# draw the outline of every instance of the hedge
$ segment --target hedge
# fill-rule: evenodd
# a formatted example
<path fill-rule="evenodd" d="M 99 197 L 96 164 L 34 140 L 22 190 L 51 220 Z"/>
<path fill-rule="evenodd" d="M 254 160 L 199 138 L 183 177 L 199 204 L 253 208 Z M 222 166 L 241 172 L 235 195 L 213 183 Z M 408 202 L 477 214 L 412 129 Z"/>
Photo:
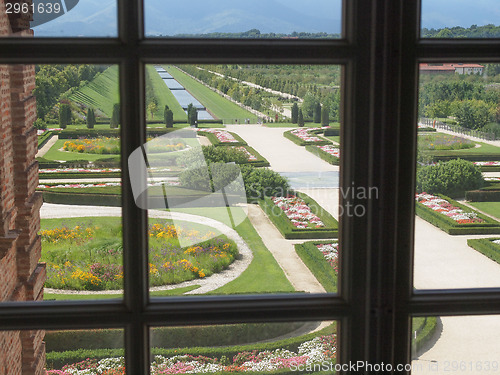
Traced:
<path fill-rule="evenodd" d="M 467 242 L 468 246 L 469 246 L 491 259 L 496 262 L 500 264 L 500 245 L 496 244 L 491 241 L 495 240 L 499 240 L 500 238 L 487 238 L 483 239 L 468 239 Z"/>
<path fill-rule="evenodd" d="M 479 166 L 482 172 L 500 172 L 500 166 Z"/>
<path fill-rule="evenodd" d="M 500 234 L 500 224 L 499 222 L 479 213 L 475 210 L 459 203 L 452 199 L 443 195 L 438 194 L 436 195 L 446 200 L 451 204 L 468 212 L 476 212 L 479 218 L 483 219 L 485 223 L 458 224 L 456 221 L 416 201 L 416 213 L 418 216 L 451 235 L 476 234 Z"/>
<path fill-rule="evenodd" d="M 328 335 L 336 332 L 336 322 L 333 322 L 331 325 L 317 332 L 291 338 L 271 342 L 241 345 L 229 346 L 202 347 L 170 348 L 164 348 L 152 347 L 151 352 L 152 356 L 159 355 L 170 357 L 177 355 L 184 355 L 188 354 L 196 356 L 204 356 L 216 358 L 220 358 L 224 356 L 231 358 L 241 352 L 257 350 L 258 351 L 273 350 L 281 348 L 296 351 L 303 342 L 311 340 L 316 337 L 323 335 Z M 80 349 L 76 350 L 60 352 L 47 350 L 46 358 L 47 368 L 59 368 L 67 364 L 76 363 L 87 358 L 101 359 L 111 357 L 119 357 L 124 355 L 124 349 Z M 218 329 L 223 326 L 217 326 Z M 289 370 L 284 373 L 290 373 Z"/>
<path fill-rule="evenodd" d="M 323 134 L 325 137 L 328 136 L 340 136 L 340 125 L 333 125 L 335 126 L 330 126 L 330 128 L 325 130 Z"/>
<path fill-rule="evenodd" d="M 54 173 L 47 173 L 39 172 L 39 180 L 48 179 L 89 179 L 93 178 L 97 179 L 104 178 L 121 178 L 121 172 L 104 172 L 96 173 L 88 172 Z"/>
<path fill-rule="evenodd" d="M 296 244 L 295 247 L 296 252 L 305 264 L 328 293 L 337 293 L 337 274 L 316 246 L 320 244 L 327 244 L 332 242 L 318 241 L 314 241 L 310 242 L 306 242 L 301 244 Z"/>
<path fill-rule="evenodd" d="M 120 207 L 122 204 L 121 195 L 111 194 L 100 194 L 76 193 L 51 191 L 48 189 L 42 189 L 43 201 L 47 203 L 75 205 L 104 206 Z"/>
<path fill-rule="evenodd" d="M 283 133 L 284 137 L 290 140 L 296 144 L 300 146 L 311 145 L 325 145 L 332 144 L 332 142 L 328 140 L 321 137 L 321 136 L 317 135 L 320 139 L 324 139 L 322 141 L 314 142 L 309 141 L 305 141 L 291 133 L 295 130 L 297 129 L 293 129 Z"/>
<path fill-rule="evenodd" d="M 329 163 L 333 165 L 339 165 L 340 161 L 340 159 L 324 151 L 318 147 L 313 145 L 306 145 L 305 147 L 307 151 L 308 151 L 319 157 Z"/>
<path fill-rule="evenodd" d="M 87 138 L 110 137 L 120 137 L 120 129 L 76 129 L 74 130 L 64 130 L 55 132 L 59 135 L 59 139 L 68 139 Z M 180 130 L 176 128 L 169 128 L 155 129 L 147 128 L 147 136 L 155 136 L 153 137 L 164 135 L 174 131 Z M 190 135 L 187 131 L 185 136 L 182 137 Z M 196 136 L 193 132 L 192 137 Z"/>
<path fill-rule="evenodd" d="M 286 239 L 306 239 L 329 238 L 336 238 L 338 234 L 338 223 L 336 219 L 325 210 L 316 202 L 306 194 L 295 192 L 297 196 L 303 199 L 312 210 L 321 220 L 326 226 L 321 228 L 302 229 L 296 228 L 288 218 L 283 210 L 279 209 L 269 197 L 259 200 L 259 205 L 283 236 Z"/>
<path fill-rule="evenodd" d="M 255 167 L 266 167 L 270 166 L 270 164 L 267 159 L 266 159 L 259 153 L 253 148 L 249 146 L 243 146 L 248 151 L 258 159 L 254 161 L 249 161 L 245 163 L 241 163 L 251 165 Z"/>
<path fill-rule="evenodd" d="M 46 132 L 39 136 L 38 137 L 38 149 L 42 148 L 52 137 L 54 135 L 52 131 L 46 131 Z"/>
<path fill-rule="evenodd" d="M 84 159 L 80 160 L 63 161 L 59 161 L 51 160 L 40 157 L 35 159 L 38 161 L 40 169 L 68 168 L 87 168 L 91 167 L 98 168 L 120 168 L 121 165 L 119 156 L 115 157 L 109 157 L 100 159 L 90 162 Z"/>
<path fill-rule="evenodd" d="M 415 348 L 416 353 L 422 350 L 425 345 L 432 339 L 437 328 L 438 317 L 426 317 L 420 318 L 424 320 L 416 327 L 413 327 L 414 331 L 416 331 L 418 336 L 414 339 L 413 344 Z M 412 322 L 418 322 L 418 318 L 414 318 Z"/>
<path fill-rule="evenodd" d="M 205 136 L 208 138 L 212 145 L 217 146 L 247 146 L 247 144 L 240 136 L 236 134 L 231 132 L 226 132 L 232 135 L 237 141 L 237 142 L 226 143 L 220 142 L 214 134 L 210 132 L 206 132 L 202 130 L 198 130 L 198 134 Z"/>
<path fill-rule="evenodd" d="M 471 152 L 462 150 L 458 150 L 460 152 L 456 152 L 457 150 L 448 150 L 444 151 L 441 150 L 437 151 L 426 151 L 426 154 L 432 156 L 435 161 L 447 161 L 458 158 L 474 162 L 475 161 L 486 161 L 484 160 L 493 161 L 500 161 L 500 154 L 496 153 L 484 153 Z"/>
<path fill-rule="evenodd" d="M 430 127 L 421 127 L 423 128 L 418 128 L 418 132 L 435 132 L 438 131 L 434 128 Z"/>
<path fill-rule="evenodd" d="M 499 202 L 500 200 L 500 190 L 479 189 L 481 190 L 477 190 L 467 191 L 465 195 L 465 199 L 468 201 L 475 202 Z"/>

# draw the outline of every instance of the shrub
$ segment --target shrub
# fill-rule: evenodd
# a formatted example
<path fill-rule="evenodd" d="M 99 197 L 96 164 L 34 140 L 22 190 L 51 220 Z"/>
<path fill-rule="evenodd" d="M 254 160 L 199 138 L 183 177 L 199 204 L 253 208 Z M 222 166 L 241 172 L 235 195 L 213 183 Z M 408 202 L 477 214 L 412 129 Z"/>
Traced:
<path fill-rule="evenodd" d="M 452 197 L 463 197 L 466 191 L 480 188 L 483 184 L 483 178 L 480 169 L 472 163 L 468 161 L 460 159 L 456 159 L 448 162 L 442 162 L 435 165 L 424 166 L 420 168 L 417 174 L 417 191 L 421 192 L 425 191 L 432 194 L 443 194 Z"/>
<path fill-rule="evenodd" d="M 258 169 L 252 166 L 242 165 L 241 169 L 246 191 L 247 197 L 251 202 L 265 197 L 287 195 L 290 188 L 290 186 L 287 178 L 272 170 L 264 168 L 260 168 Z"/>
<path fill-rule="evenodd" d="M 488 124 L 484 126 L 481 130 L 483 132 L 492 133 L 494 134 L 496 139 L 500 138 L 500 124 L 498 123 L 488 123 Z"/>

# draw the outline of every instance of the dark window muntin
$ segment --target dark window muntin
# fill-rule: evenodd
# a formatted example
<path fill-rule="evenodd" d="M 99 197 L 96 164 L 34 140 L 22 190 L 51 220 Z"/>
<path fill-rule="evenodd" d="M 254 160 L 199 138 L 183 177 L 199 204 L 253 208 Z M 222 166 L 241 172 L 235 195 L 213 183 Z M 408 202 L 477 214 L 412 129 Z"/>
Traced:
<path fill-rule="evenodd" d="M 149 365 L 147 332 L 150 325 L 176 325 L 258 321 L 339 319 L 341 323 L 340 352 L 339 363 L 366 359 L 372 363 L 408 363 L 410 359 L 409 345 L 410 317 L 426 315 L 500 314 L 500 288 L 414 292 L 412 288 L 414 207 L 413 199 L 415 166 L 417 76 L 419 62 L 468 61 L 499 62 L 500 40 L 419 40 L 419 2 L 392 0 L 344 0 L 343 39 L 330 41 L 174 40 L 143 40 L 142 0 L 119 0 L 119 39 L 0 39 L 0 63 L 63 63 L 68 62 L 115 63 L 120 65 L 121 100 L 124 123 L 122 127 L 122 163 L 126 163 L 126 155 L 144 142 L 144 101 L 143 74 L 144 64 L 157 62 L 188 63 L 231 63 L 344 64 L 344 110 L 343 153 L 341 186 L 349 186 L 352 180 L 359 186 L 379 186 L 379 199 L 369 203 L 366 218 L 343 218 L 340 234 L 343 248 L 343 281 L 339 296 L 324 295 L 235 296 L 175 298 L 147 301 L 147 278 L 146 215 L 134 205 L 129 187 L 125 186 L 123 193 L 125 288 L 125 301 L 14 303 L 0 306 L 0 329 L 15 329 L 105 327 L 124 327 L 126 331 L 126 350 L 128 374 L 145 373 Z M 123 179 L 127 181 L 127 171 L 124 167 Z"/>

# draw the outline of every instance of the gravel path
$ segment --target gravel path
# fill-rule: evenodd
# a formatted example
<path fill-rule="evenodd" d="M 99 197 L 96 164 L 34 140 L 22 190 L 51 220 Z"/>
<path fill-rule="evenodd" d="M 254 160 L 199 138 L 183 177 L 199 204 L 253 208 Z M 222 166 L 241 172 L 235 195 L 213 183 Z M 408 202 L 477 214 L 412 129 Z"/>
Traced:
<path fill-rule="evenodd" d="M 46 143 L 44 146 L 37 151 L 36 157 L 43 157 L 57 141 L 59 139 L 58 135 L 53 135 Z"/>
<path fill-rule="evenodd" d="M 206 225 L 211 227 L 224 234 L 231 239 L 237 244 L 240 255 L 227 269 L 221 272 L 202 279 L 198 279 L 184 282 L 179 284 L 150 288 L 151 291 L 170 290 L 195 285 L 199 285 L 200 287 L 185 294 L 203 294 L 216 289 L 224 285 L 237 278 L 249 265 L 253 258 L 252 252 L 248 246 L 235 230 L 220 222 L 209 218 L 183 213 L 152 210 L 148 210 L 149 217 L 179 220 Z M 80 217 L 103 216 L 122 216 L 121 207 L 89 206 L 61 205 L 44 203 L 41 209 L 41 218 L 61 218 Z M 67 294 L 122 294 L 122 290 L 91 292 L 79 291 L 57 290 L 45 288 L 46 293 Z"/>

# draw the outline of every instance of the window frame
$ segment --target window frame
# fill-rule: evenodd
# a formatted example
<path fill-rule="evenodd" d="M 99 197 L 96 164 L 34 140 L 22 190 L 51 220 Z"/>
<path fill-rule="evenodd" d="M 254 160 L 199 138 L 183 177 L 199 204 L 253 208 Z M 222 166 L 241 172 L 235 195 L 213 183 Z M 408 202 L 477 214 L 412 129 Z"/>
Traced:
<path fill-rule="evenodd" d="M 336 320 L 340 322 L 338 363 L 365 361 L 372 363 L 411 363 L 410 339 L 411 319 L 415 315 L 500 314 L 500 288 L 420 291 L 413 291 L 414 202 L 418 71 L 419 62 L 452 61 L 499 61 L 500 39 L 464 40 L 420 40 L 420 1 L 386 0 L 343 0 L 343 40 L 254 40 L 144 39 L 143 0 L 117 0 L 119 38 L 35 38 L 6 38 L 0 40 L 1 64 L 82 63 L 110 63 L 119 65 L 122 119 L 121 134 L 122 146 L 124 273 L 124 300 L 120 301 L 10 303 L 0 305 L 0 330 L 15 329 L 124 328 L 127 374 L 147 374 L 149 369 L 149 327 L 159 325 L 217 324 L 274 321 Z M 341 256 L 342 271 L 339 294 L 170 297 L 166 299 L 148 299 L 147 248 L 147 213 L 135 205 L 129 182 L 126 157 L 145 141 L 144 65 L 158 62 L 187 63 L 343 64 L 343 122 L 342 135 L 341 187 L 351 186 L 351 181 L 362 187 L 376 186 L 379 190 L 379 199 L 367 202 L 349 197 L 340 201 L 343 206 L 362 204 L 367 208 L 365 217 L 342 217 L 339 234 L 343 249 Z"/>

